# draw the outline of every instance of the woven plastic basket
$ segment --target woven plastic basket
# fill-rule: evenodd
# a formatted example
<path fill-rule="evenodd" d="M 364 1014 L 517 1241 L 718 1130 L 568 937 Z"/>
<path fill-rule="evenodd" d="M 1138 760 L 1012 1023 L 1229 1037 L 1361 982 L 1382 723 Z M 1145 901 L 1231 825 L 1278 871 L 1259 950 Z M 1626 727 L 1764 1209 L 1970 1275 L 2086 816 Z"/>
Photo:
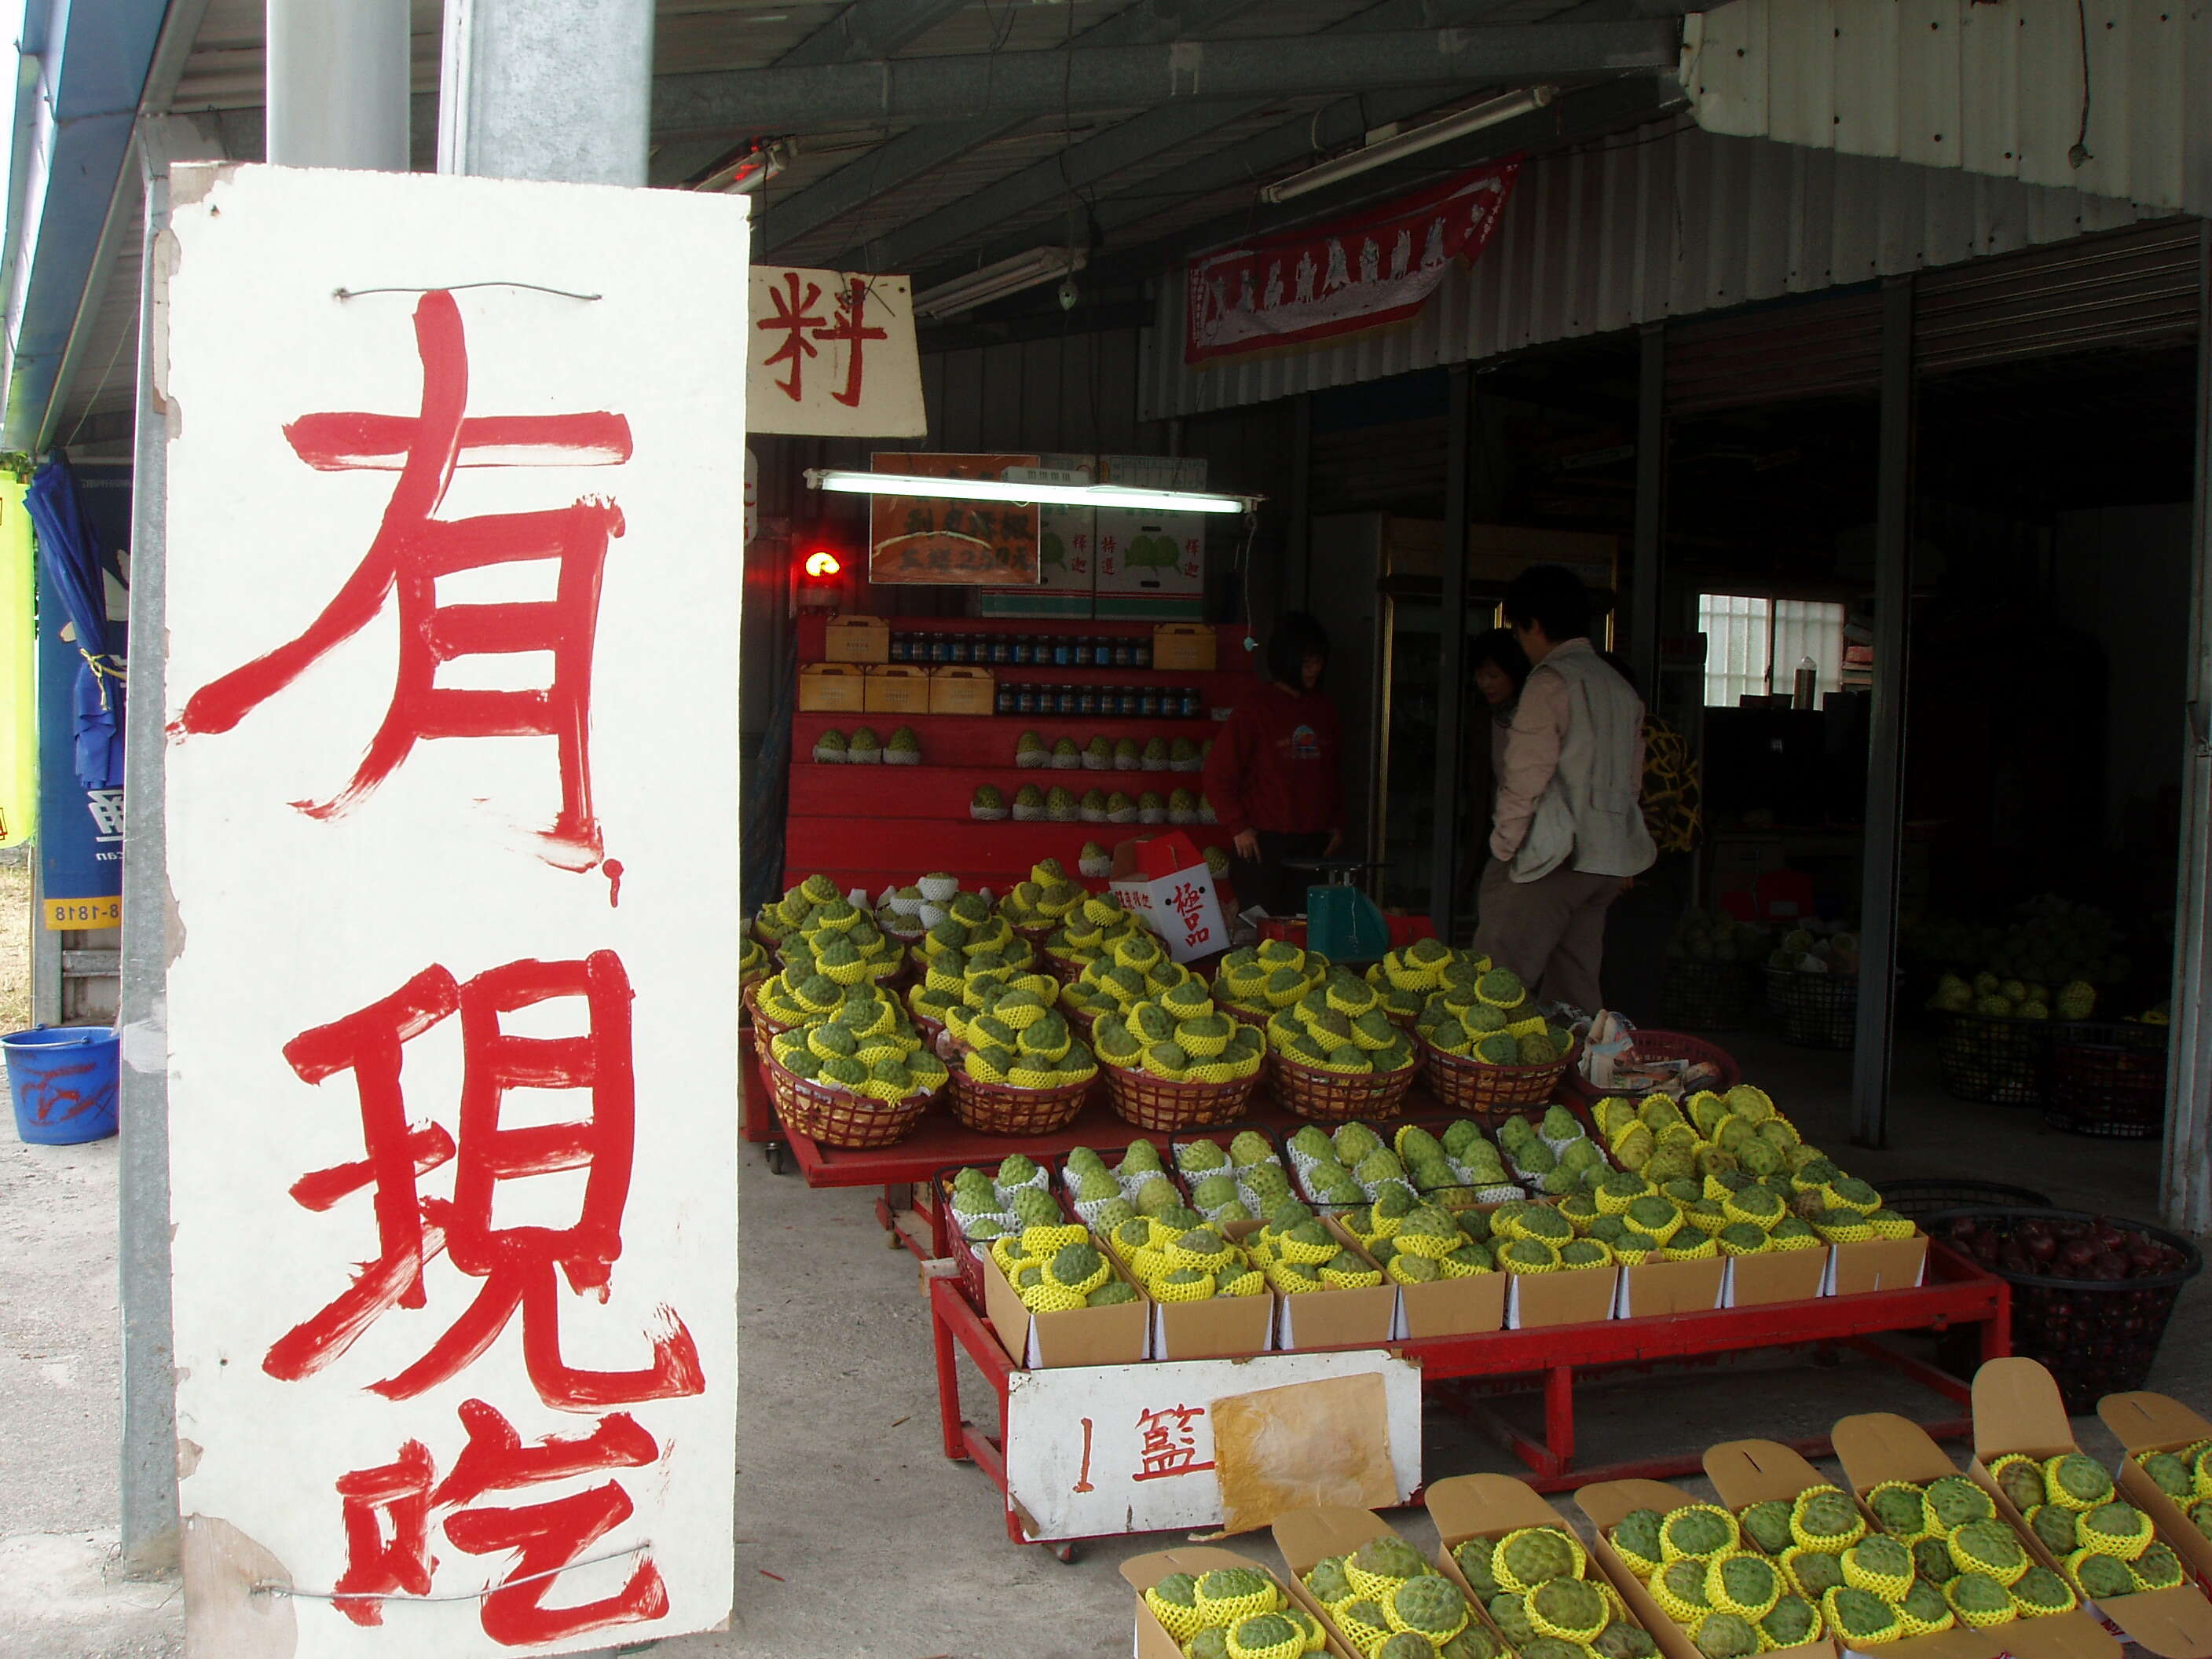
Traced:
<path fill-rule="evenodd" d="M 1698 1030 L 1738 1030 L 1753 1023 L 1755 980 L 1744 964 L 1674 957 L 1666 962 L 1659 998 L 1659 1018 L 1668 1025 Z"/>
<path fill-rule="evenodd" d="M 1352 1076 L 1331 1073 L 1287 1059 L 1279 1052 L 1269 1055 L 1270 1085 L 1275 1100 L 1288 1112 L 1316 1122 L 1340 1123 L 1359 1119 L 1386 1121 L 1398 1116 L 1406 1097 L 1421 1073 L 1419 1059 L 1396 1073 Z"/>
<path fill-rule="evenodd" d="M 2033 1106 L 2043 1104 L 2047 1096 L 2051 1024 L 2045 1022 L 1966 1013 L 1945 1015 L 1938 1047 L 1944 1089 L 1957 1098 L 2007 1105 Z"/>
<path fill-rule="evenodd" d="M 936 1093 L 890 1104 L 799 1079 L 779 1064 L 763 1042 L 761 1063 L 787 1129 L 805 1135 L 820 1145 L 843 1149 L 862 1150 L 890 1146 L 903 1139 L 939 1098 Z"/>
<path fill-rule="evenodd" d="M 1793 1047 L 1848 1051 L 1856 1042 L 1859 982 L 1856 976 L 1831 974 L 1791 973 L 1784 976 L 1781 988 L 1783 1041 Z"/>
<path fill-rule="evenodd" d="M 1560 1060 L 1540 1066 L 1498 1066 L 1443 1053 L 1425 1039 L 1417 1038 L 1421 1072 L 1430 1089 L 1442 1103 L 1462 1113 L 1477 1115 L 1504 1108 L 1544 1103 L 1553 1099 L 1563 1075 L 1575 1064 L 1581 1048 L 1577 1042 Z"/>
<path fill-rule="evenodd" d="M 2053 1025 L 2048 1033 L 2048 1122 L 2068 1133 L 2113 1139 L 2155 1139 L 2163 1133 L 2169 1027 L 2120 1022 L 2069 1022 Z"/>
<path fill-rule="evenodd" d="M 1215 1005 L 1216 1010 L 1238 1024 L 1264 1031 L 1272 1012 L 1249 1009 L 1236 1004 L 1217 1000 Z"/>
<path fill-rule="evenodd" d="M 978 1133 L 1005 1135 L 1045 1135 L 1066 1127 L 1085 1108 L 1097 1078 L 1040 1091 L 986 1082 L 954 1069 L 950 1079 L 950 1104 L 953 1115 L 963 1127 Z"/>
<path fill-rule="evenodd" d="M 1237 1116 L 1258 1086 L 1262 1073 L 1226 1084 L 1178 1082 L 1157 1079 L 1144 1073 L 1101 1063 L 1114 1112 L 1124 1121 L 1146 1132 L 1166 1133 L 1229 1121 Z"/>

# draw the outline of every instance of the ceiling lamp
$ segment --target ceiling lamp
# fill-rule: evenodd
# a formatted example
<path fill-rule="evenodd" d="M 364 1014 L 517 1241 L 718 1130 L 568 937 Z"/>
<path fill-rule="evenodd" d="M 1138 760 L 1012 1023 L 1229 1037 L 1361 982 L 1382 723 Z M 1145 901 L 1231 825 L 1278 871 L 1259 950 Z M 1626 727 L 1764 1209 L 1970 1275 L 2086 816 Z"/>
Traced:
<path fill-rule="evenodd" d="M 1441 119 L 1376 142 L 1261 188 L 1262 199 L 1272 204 L 1280 203 L 1540 109 L 1552 102 L 1557 89 L 1547 84 L 1492 99 Z"/>
<path fill-rule="evenodd" d="M 1048 283 L 1062 279 L 1084 268 L 1088 258 L 1082 251 L 1063 247 L 1041 247 L 970 272 L 916 295 L 912 307 L 916 318 L 933 319 L 962 313 L 988 302 Z"/>
<path fill-rule="evenodd" d="M 1102 484 L 1054 483 L 1026 479 L 976 479 L 810 468 L 805 475 L 809 487 L 836 493 L 1133 509 L 1224 514 L 1248 512 L 1261 497 Z"/>

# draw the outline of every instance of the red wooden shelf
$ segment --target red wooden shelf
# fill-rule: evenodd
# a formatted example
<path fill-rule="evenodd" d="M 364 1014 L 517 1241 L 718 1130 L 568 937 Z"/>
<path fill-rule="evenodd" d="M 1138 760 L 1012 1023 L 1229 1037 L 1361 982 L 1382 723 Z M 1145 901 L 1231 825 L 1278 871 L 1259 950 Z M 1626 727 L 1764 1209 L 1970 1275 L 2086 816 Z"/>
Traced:
<path fill-rule="evenodd" d="M 1203 775 L 1170 772 L 1109 772 L 1015 768 L 1010 762 L 986 768 L 821 764 L 796 759 L 791 769 L 787 811 L 792 818 L 844 816 L 872 819 L 954 819 L 985 827 L 969 814 L 975 787 L 987 783 L 999 788 L 1010 805 L 1018 789 L 1032 784 L 1047 795 L 1054 787 L 1068 788 L 1079 799 L 1091 789 L 1126 793 L 1133 801 L 1147 790 L 1166 799 L 1177 787 L 1202 793 Z M 1095 823 L 1090 827 L 1124 836 L 1170 826 Z M 1214 826 L 1192 825 L 1194 830 Z"/>
<path fill-rule="evenodd" d="M 816 765 L 811 751 L 823 732 L 833 729 L 847 735 L 866 725 L 884 743 L 900 726 L 913 729 L 927 766 L 1013 770 L 1017 744 L 1023 732 L 1035 731 L 1049 745 L 1063 736 L 1084 748 L 1096 736 L 1115 743 L 1127 737 L 1142 744 L 1155 737 L 1169 742 L 1178 736 L 1200 744 L 1214 736 L 1216 722 L 1206 719 L 1171 720 L 1076 716 L 1002 716 L 906 715 L 882 713 L 813 712 L 793 716 L 793 771 Z M 1140 773 L 1121 775 L 1198 779 L 1200 774 Z"/>
<path fill-rule="evenodd" d="M 817 872 L 829 875 L 842 886 L 862 885 L 872 894 L 885 884 L 908 884 L 920 874 L 940 871 L 961 878 L 963 886 L 1000 886 L 1025 878 L 1030 866 L 1046 856 L 1057 857 L 1073 878 L 1084 843 L 1093 840 L 1107 849 L 1133 837 L 1165 833 L 1171 826 L 1153 826 L 911 818 L 856 818 L 840 807 L 840 816 L 805 817 L 794 811 L 786 824 L 786 887 Z M 1174 826 L 1200 848 L 1229 845 L 1228 834 L 1218 825 Z"/>

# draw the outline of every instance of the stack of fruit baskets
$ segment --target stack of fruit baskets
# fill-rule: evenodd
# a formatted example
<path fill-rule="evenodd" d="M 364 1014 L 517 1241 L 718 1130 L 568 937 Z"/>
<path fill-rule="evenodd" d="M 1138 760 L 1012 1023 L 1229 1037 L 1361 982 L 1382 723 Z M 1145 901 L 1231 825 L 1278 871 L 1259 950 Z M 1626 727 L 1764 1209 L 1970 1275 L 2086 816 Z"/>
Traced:
<path fill-rule="evenodd" d="M 1324 1557 L 1306 1571 L 1301 1583 L 1352 1652 L 1382 1659 L 1496 1659 L 1505 1651 L 1488 1622 L 1475 1611 L 1458 1583 L 1425 1560 L 1413 1547 L 1393 1533 L 1371 1537 L 1350 1553 Z M 1601 1601 L 1595 1586 L 1584 1584 L 1582 1589 Z M 1537 1641 L 1533 1629 L 1526 1640 Z"/>
<path fill-rule="evenodd" d="M 1212 993 L 1220 1011 L 1243 1024 L 1264 1028 L 1272 1014 L 1291 1006 L 1322 986 L 1328 973 L 1327 959 L 1281 939 L 1265 939 L 1254 946 L 1240 947 L 1224 955 L 1215 970 Z"/>
<path fill-rule="evenodd" d="M 1235 1118 L 1258 1084 L 1266 1055 L 1261 1033 L 1237 1023 L 1217 1009 L 1203 982 L 1169 961 L 1157 938 L 1145 933 L 1124 939 L 1115 949 L 1116 971 L 1164 985 L 1093 1021 L 1092 1046 L 1105 1071 L 1115 1114 L 1143 1130 L 1170 1133 Z M 1105 985 L 1116 988 L 1120 981 L 1109 976 Z"/>
<path fill-rule="evenodd" d="M 1257 1128 L 1244 1128 L 1229 1136 L 1225 1145 L 1216 1136 L 1178 1136 L 1170 1140 L 1171 1160 L 1189 1193 L 1189 1203 L 1211 1224 L 1218 1226 L 1263 1218 L 1291 1194 L 1290 1175 L 1270 1136 Z"/>
<path fill-rule="evenodd" d="M 1252 1254 L 1187 1206 L 1172 1206 L 1124 1220 L 1102 1234 L 1117 1261 L 1155 1302 L 1170 1303 L 1266 1295 L 1268 1285 Z"/>
<path fill-rule="evenodd" d="M 1691 909 L 1680 920 L 1668 945 L 1659 1002 L 1660 1018 L 1668 1024 L 1692 1030 L 1734 1030 L 1750 1024 L 1758 965 L 1769 957 L 1766 931 L 1720 910 Z"/>
<path fill-rule="evenodd" d="M 1419 1074 L 1419 1060 L 1407 1032 L 1389 1018 L 1381 991 L 1346 969 L 1330 969 L 1322 985 L 1270 1014 L 1264 1030 L 1273 1060 L 1273 1088 L 1276 1098 L 1289 1112 L 1320 1122 L 1343 1122 L 1367 1116 L 1384 1121 L 1396 1115 Z"/>
<path fill-rule="evenodd" d="M 957 1055 L 950 1054 L 952 1111 L 963 1126 L 980 1133 L 1032 1135 L 1056 1133 L 1080 1115 L 1099 1070 L 1091 1053 L 1054 1006 L 1057 983 L 1045 974 L 1015 975 L 994 969 L 965 978 L 962 1000 L 945 1010 L 944 1042 L 957 1046 Z"/>
<path fill-rule="evenodd" d="M 1575 1040 L 1571 1031 L 1548 1024 L 1518 976 L 1483 957 L 1455 951 L 1434 972 L 1435 977 L 1414 1027 L 1428 1087 L 1446 1104 L 1462 1111 L 1494 1115 L 1503 1108 L 1544 1103 L 1551 1098 L 1575 1054 Z"/>
<path fill-rule="evenodd" d="M 1101 1013 L 1119 1012 L 1154 988 L 1175 982 L 1182 970 L 1170 973 L 1163 967 L 1158 987 L 1150 983 L 1150 969 L 1126 968 L 1115 953 L 1126 940 L 1152 937 L 1142 921 L 1110 895 L 1088 897 L 1048 941 L 1046 961 L 1056 978 L 1062 981 L 1061 1008 L 1069 1018 L 1086 1031 Z M 1132 958 L 1150 955 L 1140 944 L 1130 952 Z"/>
<path fill-rule="evenodd" d="M 961 914 L 950 913 L 932 925 L 913 953 L 919 972 L 919 982 L 908 994 L 908 1011 L 933 1035 L 944 1026 L 948 1011 L 966 1000 L 969 984 L 1006 986 L 1030 974 L 1035 955 L 1004 920 L 984 911 L 980 920 L 969 920 L 981 902 L 978 896 L 959 895 L 953 903 L 973 898 L 976 903 Z M 1058 988 L 1047 979 L 1044 996 L 1048 1003 Z"/>
<path fill-rule="evenodd" d="M 1951 973 L 1942 975 L 1928 1006 L 1944 1021 L 1939 1052 L 1946 1091 L 1960 1098 L 2002 1104 L 2037 1105 L 2047 1094 L 2051 1022 L 2088 1020 L 2094 1010 L 2097 993 L 2088 982 L 2067 981 L 2055 992 L 2042 982 L 2002 979 L 1987 970 L 1969 980 Z"/>
<path fill-rule="evenodd" d="M 2193 1577 L 2173 1550 L 2158 1540 L 2150 1516 L 2120 1497 L 2111 1474 L 2094 1460 L 2075 1450 L 2043 1459 L 2016 1454 L 1998 1458 L 1989 1468 L 1993 1480 L 2083 1598 L 2098 1601 L 2182 1585 Z M 2165 1492 L 2209 1534 L 2192 1465 L 2171 1454 L 2149 1454 L 2136 1459 Z"/>
<path fill-rule="evenodd" d="M 1435 938 L 1425 938 L 1389 953 L 1368 969 L 1365 977 L 1381 996 L 1382 1010 L 1393 1022 L 1410 1030 L 1415 1025 L 1431 998 L 1443 988 L 1445 974 L 1455 959 L 1450 949 Z"/>
<path fill-rule="evenodd" d="M 1503 1155 L 1474 1121 L 1463 1118 L 1441 1127 L 1441 1134 L 1416 1123 L 1401 1126 L 1390 1144 L 1364 1121 L 1342 1124 L 1331 1133 L 1312 1125 L 1301 1128 L 1287 1143 L 1302 1196 L 1325 1212 L 1340 1214 L 1370 1206 L 1398 1214 L 1422 1198 L 1455 1210 L 1523 1198 L 1528 1194 L 1507 1173 Z"/>
<path fill-rule="evenodd" d="M 1170 1573 L 1142 1594 L 1145 1605 L 1187 1659 L 1289 1659 L 1329 1650 L 1325 1632 L 1311 1615 L 1291 1603 L 1263 1571 L 1250 1567 L 1223 1567 L 1195 1576 L 1187 1572 Z"/>
<path fill-rule="evenodd" d="M 945 1065 L 927 1050 L 895 996 L 867 981 L 842 988 L 818 972 L 793 986 L 783 975 L 764 983 L 757 1000 L 757 1040 L 772 1093 L 787 1127 L 828 1146 L 870 1149 L 894 1144 L 908 1133 L 948 1082 Z"/>
<path fill-rule="evenodd" d="M 1451 1553 L 1452 1564 L 1507 1643 L 1518 1653 L 1595 1655 L 1601 1659 L 1649 1659 L 1655 1649 L 1651 1637 L 1638 1625 L 1613 1589 L 1593 1569 L 1582 1542 L 1563 1527 L 1542 1526 L 1518 1528 L 1496 1537 L 1477 1536 L 1463 1540 Z"/>
<path fill-rule="evenodd" d="M 1052 940 L 1064 929 L 1089 897 L 1086 889 L 1066 878 L 1064 868 L 1056 859 L 1047 859 L 1032 868 L 1027 878 L 1015 884 L 999 902 L 998 914 L 1018 935 L 1046 955 L 1048 963 L 1055 959 Z"/>
<path fill-rule="evenodd" d="M 784 970 L 803 979 L 817 969 L 841 985 L 867 979 L 884 985 L 896 980 L 905 965 L 900 944 L 878 927 L 872 914 L 841 892 L 829 878 L 818 873 L 809 877 L 779 899 L 763 906 L 754 920 L 752 935 L 775 952 Z"/>

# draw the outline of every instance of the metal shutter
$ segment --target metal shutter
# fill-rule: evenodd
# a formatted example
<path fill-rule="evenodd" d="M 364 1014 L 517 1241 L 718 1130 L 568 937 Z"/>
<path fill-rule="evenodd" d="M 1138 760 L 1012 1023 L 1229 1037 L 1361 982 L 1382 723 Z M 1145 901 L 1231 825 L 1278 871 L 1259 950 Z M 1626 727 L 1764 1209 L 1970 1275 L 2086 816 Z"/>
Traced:
<path fill-rule="evenodd" d="M 2136 348 L 2186 344 L 2197 333 L 2203 260 L 2200 221 L 2176 220 L 1921 273 L 1916 283 L 1915 362 L 1920 374 L 1935 374 L 2031 357 L 2121 347 Z"/>
<path fill-rule="evenodd" d="M 1733 408 L 1844 394 L 1873 393 L 1879 383 L 1882 300 L 1878 290 L 1859 290 L 1806 301 L 1782 304 L 1711 321 L 1668 325 L 1666 332 L 1665 405 L 1669 416 L 1690 415 Z"/>

